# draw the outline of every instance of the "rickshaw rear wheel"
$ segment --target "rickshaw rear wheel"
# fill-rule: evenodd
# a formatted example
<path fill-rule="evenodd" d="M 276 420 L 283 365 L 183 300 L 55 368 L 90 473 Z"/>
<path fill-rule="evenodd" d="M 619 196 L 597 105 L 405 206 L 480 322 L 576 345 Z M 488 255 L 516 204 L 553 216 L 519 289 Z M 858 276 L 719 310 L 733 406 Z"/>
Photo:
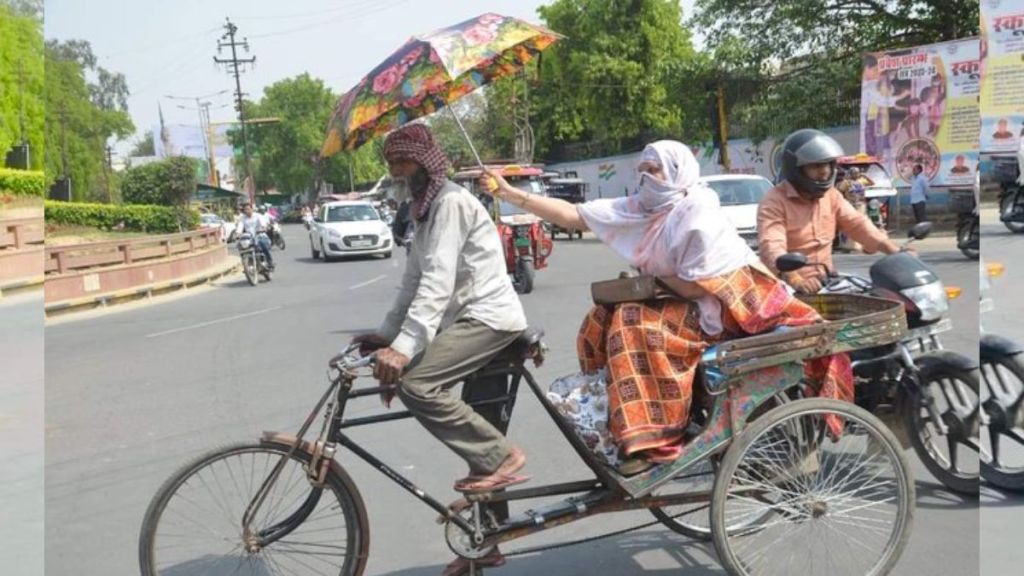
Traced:
<path fill-rule="evenodd" d="M 852 404 L 831 399 L 813 398 L 793 401 L 772 410 L 742 431 L 726 452 L 715 480 L 711 513 L 712 536 L 719 558 L 729 574 L 764 576 L 801 573 L 867 575 L 887 575 L 899 559 L 908 541 L 912 524 L 915 491 L 908 464 L 897 439 L 876 416 Z M 745 517 L 763 518 L 766 510 L 772 511 L 770 521 L 754 523 L 746 532 L 726 529 L 742 523 Z M 829 416 L 838 417 L 843 425 L 842 435 L 835 437 L 827 424 Z"/>

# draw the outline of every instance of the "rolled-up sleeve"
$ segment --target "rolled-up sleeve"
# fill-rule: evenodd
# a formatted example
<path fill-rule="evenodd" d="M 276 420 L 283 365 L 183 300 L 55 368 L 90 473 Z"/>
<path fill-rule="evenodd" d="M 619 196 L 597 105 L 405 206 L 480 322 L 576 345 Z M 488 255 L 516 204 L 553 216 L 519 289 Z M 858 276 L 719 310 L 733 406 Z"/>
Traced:
<path fill-rule="evenodd" d="M 836 221 L 838 229 L 846 234 L 855 241 L 861 244 L 864 252 L 870 254 L 879 251 L 883 244 L 889 240 L 888 235 L 883 231 L 877 228 L 866 215 L 859 212 L 847 201 L 840 199 L 836 203 Z"/>
<path fill-rule="evenodd" d="M 442 318 L 455 289 L 458 258 L 468 233 L 462 198 L 451 195 L 438 198 L 429 224 L 430 228 L 424 238 L 424 245 L 419 247 L 421 267 L 417 286 L 400 331 L 390 345 L 393 349 L 411 358 L 423 351 L 439 328 Z"/>
<path fill-rule="evenodd" d="M 759 248 L 759 255 L 763 263 L 773 272 L 778 273 L 775 263 L 778 258 L 787 252 L 787 231 L 785 221 L 785 206 L 780 195 L 772 191 L 764 197 L 758 209 L 757 224 Z"/>

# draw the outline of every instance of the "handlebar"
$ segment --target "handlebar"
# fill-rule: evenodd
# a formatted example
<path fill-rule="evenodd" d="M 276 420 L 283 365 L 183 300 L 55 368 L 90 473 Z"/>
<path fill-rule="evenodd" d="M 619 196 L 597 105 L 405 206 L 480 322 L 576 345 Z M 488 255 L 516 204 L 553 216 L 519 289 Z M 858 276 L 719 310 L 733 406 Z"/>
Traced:
<path fill-rule="evenodd" d="M 371 366 L 375 363 L 376 357 L 374 353 L 369 354 L 365 356 L 357 356 L 358 352 L 361 347 L 361 343 L 352 343 L 339 354 L 332 358 L 329 362 L 329 367 L 345 372 L 349 372 Z"/>

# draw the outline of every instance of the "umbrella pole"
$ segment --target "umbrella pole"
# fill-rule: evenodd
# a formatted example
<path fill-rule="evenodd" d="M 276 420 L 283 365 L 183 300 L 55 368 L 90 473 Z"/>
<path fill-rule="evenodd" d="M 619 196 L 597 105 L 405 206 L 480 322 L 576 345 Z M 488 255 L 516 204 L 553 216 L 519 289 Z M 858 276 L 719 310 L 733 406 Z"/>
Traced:
<path fill-rule="evenodd" d="M 459 116 L 454 110 L 453 106 L 448 106 L 448 109 L 455 120 L 458 126 L 470 148 L 473 155 L 476 160 L 479 167 L 484 171 L 485 167 L 478 152 L 462 122 Z M 492 196 L 492 217 L 497 223 L 500 219 L 499 198 Z"/>

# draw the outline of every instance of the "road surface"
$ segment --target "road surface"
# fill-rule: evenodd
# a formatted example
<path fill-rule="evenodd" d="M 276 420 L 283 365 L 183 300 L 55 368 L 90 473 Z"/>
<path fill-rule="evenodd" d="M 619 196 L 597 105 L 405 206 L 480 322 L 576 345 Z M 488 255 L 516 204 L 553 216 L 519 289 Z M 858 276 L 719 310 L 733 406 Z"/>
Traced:
<path fill-rule="evenodd" d="M 187 297 L 47 327 L 46 561 L 50 576 L 136 573 L 138 532 L 145 508 L 161 483 L 185 461 L 220 443 L 255 439 L 263 429 L 295 431 L 326 385 L 325 363 L 354 334 L 375 328 L 392 302 L 405 255 L 396 251 L 394 258 L 323 263 L 311 260 L 304 229 L 291 225 L 285 229 L 289 250 L 275 256 L 279 268 L 272 282 L 249 288 L 239 276 Z M 722 575 L 711 545 L 692 542 L 659 527 L 597 542 L 513 559 L 497 573 L 505 575 L 675 574 Z M 615 277 L 625 265 L 596 241 L 557 242 L 549 269 L 538 272 L 535 292 L 523 298 L 529 320 L 546 328 L 550 352 L 547 363 L 536 374 L 543 384 L 577 369 L 574 335 L 589 304 L 589 283 Z M 350 470 L 367 504 L 373 537 L 367 575 L 434 576 L 451 559 L 432 512 L 346 452 L 338 458 Z M 978 569 L 978 504 L 947 492 L 914 460 L 919 498 L 913 535 L 896 574 L 976 574 Z M 355 430 L 352 437 L 443 501 L 453 500 L 452 480 L 464 474 L 464 465 L 411 420 Z M 523 391 L 509 435 L 526 450 L 534 483 L 582 479 L 586 470 L 528 392 Z M 961 331 L 947 339 L 947 346 L 976 355 L 977 268 L 943 239 L 922 245 L 922 253 L 948 283 L 965 287 L 965 296 L 953 304 L 952 318 Z M 645 511 L 591 519 L 531 537 L 507 549 L 592 535 L 651 520 Z M 379 401 L 371 397 L 350 406 L 352 414 L 379 413 Z M 864 269 L 872 257 L 839 257 L 844 270 Z"/>

